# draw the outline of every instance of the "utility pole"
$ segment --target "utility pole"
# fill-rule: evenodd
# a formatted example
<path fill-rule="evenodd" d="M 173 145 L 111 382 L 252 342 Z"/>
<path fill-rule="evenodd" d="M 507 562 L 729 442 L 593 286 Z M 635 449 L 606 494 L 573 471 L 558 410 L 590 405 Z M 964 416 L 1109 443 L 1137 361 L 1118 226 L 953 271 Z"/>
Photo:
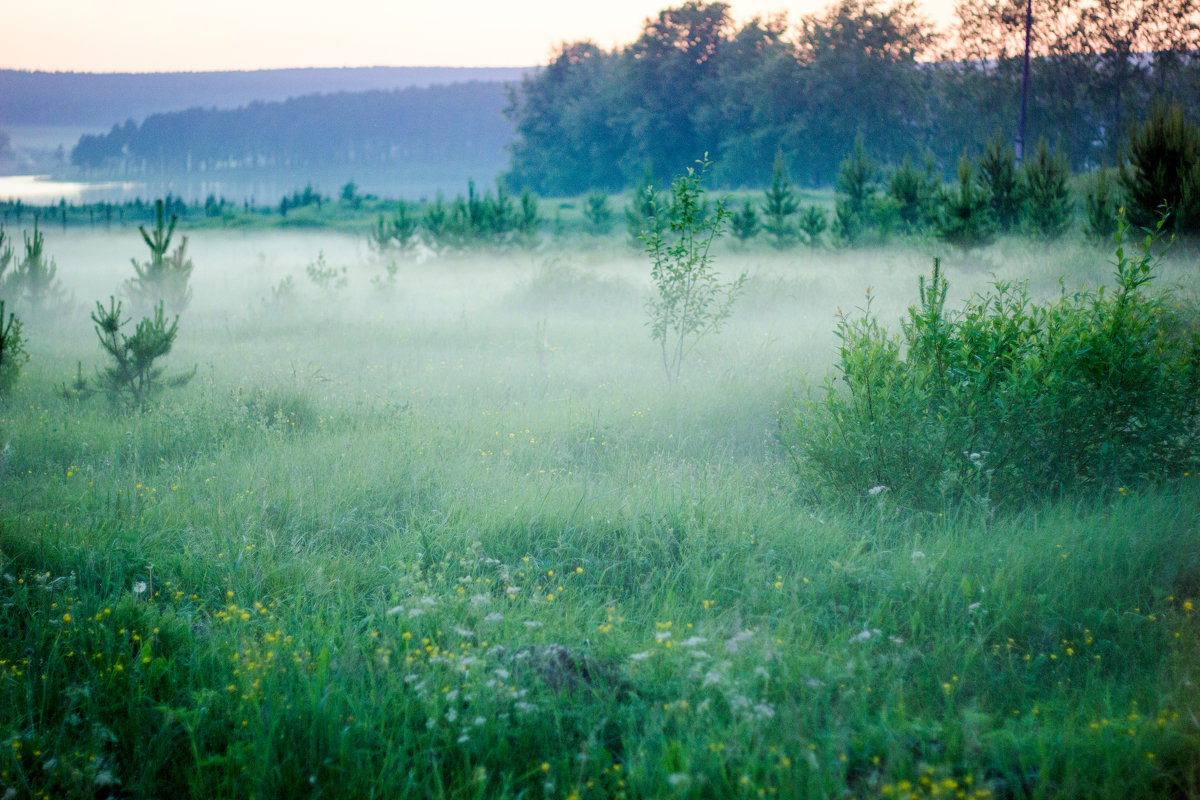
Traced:
<path fill-rule="evenodd" d="M 1015 159 L 1020 164 L 1023 160 L 1026 127 L 1028 87 L 1029 81 L 1030 49 L 1032 19 L 1032 0 L 1026 0 L 1025 31 L 1025 41 L 1023 65 L 1021 94 L 1020 111 L 1017 136 L 1015 143 Z"/>

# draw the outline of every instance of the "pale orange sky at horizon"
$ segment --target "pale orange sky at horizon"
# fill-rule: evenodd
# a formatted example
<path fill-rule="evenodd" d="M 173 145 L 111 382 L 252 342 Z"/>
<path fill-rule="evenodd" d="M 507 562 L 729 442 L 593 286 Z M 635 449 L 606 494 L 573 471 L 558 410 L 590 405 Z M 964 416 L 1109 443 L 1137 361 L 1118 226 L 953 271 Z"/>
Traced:
<path fill-rule="evenodd" d="M 505 3 L 474 1 L 437 4 L 372 0 L 348 0 L 339 4 L 286 2 L 282 0 L 209 0 L 203 3 L 163 3 L 159 0 L 119 0 L 105 4 L 89 0 L 57 0 L 45 3 L 9 3 L 0 32 L 0 68 L 59 72 L 173 72 L 313 67 L 406 66 L 527 66 L 545 64 L 557 43 L 589 39 L 606 49 L 629 43 L 639 35 L 644 20 L 664 8 L 681 5 L 684 0 L 612 0 L 602 4 L 520 0 Z M 733 0 L 730 13 L 740 23 L 756 16 L 766 17 L 785 12 L 792 21 L 829 7 L 828 0 Z M 923 12 L 939 29 L 946 29 L 953 19 L 954 0 L 918 0 Z"/>

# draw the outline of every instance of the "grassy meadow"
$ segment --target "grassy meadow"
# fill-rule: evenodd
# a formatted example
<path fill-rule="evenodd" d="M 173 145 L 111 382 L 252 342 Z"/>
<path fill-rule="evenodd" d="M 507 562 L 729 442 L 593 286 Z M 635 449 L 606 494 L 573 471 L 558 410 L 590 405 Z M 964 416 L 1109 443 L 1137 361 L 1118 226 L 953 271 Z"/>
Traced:
<path fill-rule="evenodd" d="M 135 230 L 48 230 L 46 246 L 75 305 L 63 318 L 25 320 L 30 359 L 0 422 L 0 798 L 464 798 L 1051 797 L 1182 798 L 1200 796 L 1200 485 L 1194 475 L 1012 507 L 960 504 L 937 513 L 909 510 L 867 490 L 853 507 L 824 504 L 803 485 L 778 439 L 777 413 L 822 384 L 836 358 L 835 315 L 866 302 L 892 327 L 916 297 L 918 279 L 941 254 L 954 304 L 993 279 L 1026 279 L 1035 298 L 1111 280 L 1110 252 L 1074 242 L 1048 246 L 1011 238 L 965 257 L 932 240 L 853 250 L 719 249 L 717 268 L 750 276 L 725 330 L 703 341 L 670 385 L 642 308 L 650 287 L 646 257 L 618 241 L 401 263 L 392 282 L 362 238 L 330 231 L 193 231 L 194 300 L 182 316 L 166 374 L 197 373 L 141 414 L 112 409 L 102 396 L 66 402 L 55 387 L 104 364 L 88 311 L 119 290 L 144 248 Z M 1158 280 L 1195 289 L 1196 255 L 1180 247 Z M 345 280 L 320 287 L 305 274 L 319 256 Z"/>

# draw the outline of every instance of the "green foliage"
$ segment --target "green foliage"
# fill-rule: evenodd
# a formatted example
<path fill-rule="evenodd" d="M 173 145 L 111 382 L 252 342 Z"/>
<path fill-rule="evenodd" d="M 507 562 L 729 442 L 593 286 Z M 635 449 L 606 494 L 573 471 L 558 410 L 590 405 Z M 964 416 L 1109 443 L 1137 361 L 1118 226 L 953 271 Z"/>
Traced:
<path fill-rule="evenodd" d="M 1095 174 L 1094 178 L 1087 187 L 1084 206 L 1085 212 L 1084 233 L 1091 238 L 1103 241 L 1111 240 L 1117 229 L 1118 215 L 1118 205 L 1110 179 L 1111 171 L 1102 166 Z"/>
<path fill-rule="evenodd" d="M 704 335 L 717 332 L 730 314 L 733 304 L 744 285 L 746 274 L 729 283 L 721 284 L 712 268 L 711 245 L 721 234 L 729 213 L 720 202 L 714 214 L 705 220 L 701 179 L 710 162 L 699 161 L 700 173 L 692 167 L 673 181 L 671 192 L 671 216 L 668 224 L 656 223 L 641 236 L 652 263 L 651 276 L 657 293 L 645 301 L 652 339 L 660 344 L 664 371 L 669 381 L 677 380 L 684 359 Z"/>
<path fill-rule="evenodd" d="M 730 220 L 731 233 L 740 242 L 746 242 L 758 233 L 760 226 L 758 215 L 754 205 L 750 200 L 745 199 L 741 210 L 732 214 Z"/>
<path fill-rule="evenodd" d="M 1120 183 L 1124 193 L 1126 209 L 1132 224 L 1149 226 L 1165 210 L 1171 215 L 1167 225 L 1177 232 L 1200 233 L 1200 127 L 1186 117 L 1182 106 L 1157 103 L 1153 106 L 1147 120 L 1133 127 L 1126 146 L 1125 159 L 1120 168 Z"/>
<path fill-rule="evenodd" d="M 364 197 L 358 191 L 358 187 L 354 181 L 350 181 L 343 185 L 340 194 L 340 199 L 342 203 L 352 206 L 356 210 L 360 207 Z"/>
<path fill-rule="evenodd" d="M 632 243 L 636 245 L 645 242 L 644 235 L 658 233 L 664 217 L 668 216 L 667 209 L 659 193 L 654 187 L 652 174 L 647 170 L 633 192 L 630 204 L 625 208 L 626 227 Z"/>
<path fill-rule="evenodd" d="M 103 369 L 100 376 L 102 387 L 114 405 L 124 405 L 143 410 L 164 387 L 162 379 L 164 369 L 154 363 L 169 354 L 178 333 L 178 315 L 168 324 L 161 300 L 154 308 L 153 317 L 142 317 L 131 336 L 120 331 L 130 319 L 121 320 L 122 304 L 111 297 L 107 310 L 99 301 L 92 315 L 96 333 L 103 348 L 114 362 Z M 188 382 L 195 374 L 194 370 L 166 381 L 166 386 L 179 386 Z"/>
<path fill-rule="evenodd" d="M 11 312 L 5 317 L 5 302 L 0 299 L 0 403 L 7 400 L 20 374 L 21 366 L 30 359 L 25 348 L 21 321 Z"/>
<path fill-rule="evenodd" d="M 21 260 L 12 268 L 0 284 L 0 289 L 14 305 L 26 307 L 35 318 L 56 311 L 65 303 L 66 291 L 56 279 L 57 268 L 53 259 L 46 256 L 44 248 L 44 236 L 38 228 L 38 216 L 35 215 L 32 235 L 23 231 L 24 254 Z M 11 248 L 4 247 L 0 238 L 0 268 L 1 277 L 12 259 Z"/>
<path fill-rule="evenodd" d="M 1137 254 L 1126 253 L 1121 225 L 1115 259 L 1115 290 L 1065 292 L 1054 302 L 1035 304 L 1022 285 L 997 281 L 987 293 L 971 297 L 960 312 L 946 311 L 947 283 L 936 260 L 931 278 L 920 282 L 919 304 L 911 308 L 898 336 L 885 331 L 868 305 L 860 318 L 839 317 L 837 380 L 830 378 L 818 402 L 796 405 L 781 417 L 785 441 L 806 480 L 814 480 L 846 500 L 885 492 L 899 503 L 929 509 L 966 499 L 989 508 L 999 502 L 1019 507 L 1058 492 L 1093 486 L 1117 488 L 1147 479 L 1177 475 L 1194 466 L 1200 419 L 1200 344 L 1196 309 L 1183 307 L 1169 292 L 1152 293 L 1157 232 L 1148 233 Z"/>
<path fill-rule="evenodd" d="M 323 250 L 320 250 L 316 260 L 307 265 L 305 269 L 307 275 L 314 285 L 323 291 L 344 289 L 349 283 L 346 266 L 339 268 L 329 266 L 326 261 Z M 278 289 L 283 290 L 286 289 L 282 283 Z"/>
<path fill-rule="evenodd" d="M 820 245 L 821 235 L 829 228 L 828 215 L 826 209 L 817 205 L 810 205 L 801 213 L 798 224 L 799 230 L 805 234 L 807 244 L 811 247 L 816 247 Z"/>
<path fill-rule="evenodd" d="M 863 137 L 860 133 L 855 139 L 852 151 L 841 163 L 836 182 L 837 195 L 833 231 L 836 238 L 844 244 L 852 245 L 858 241 L 864 230 L 872 221 L 877 172 L 877 166 L 874 160 L 867 154 Z"/>
<path fill-rule="evenodd" d="M 1022 179 L 1018 171 L 1013 147 L 1002 139 L 997 131 L 988 141 L 978 164 L 978 180 L 987 198 L 992 218 L 1001 233 L 1009 233 L 1018 229 L 1021 221 L 1022 206 L 1024 200 Z"/>
<path fill-rule="evenodd" d="M 539 232 L 543 221 L 541 217 L 538 198 L 528 189 L 524 189 L 520 195 L 519 212 L 516 216 L 515 225 L 516 242 L 522 247 L 531 249 L 537 246 L 540 242 Z"/>
<path fill-rule="evenodd" d="M 368 245 L 382 255 L 394 250 L 401 255 L 411 253 L 417 242 L 417 219 L 410 213 L 408 205 L 404 200 L 399 200 L 390 219 L 385 219 L 383 214 L 378 215 L 377 222 L 368 235 Z"/>
<path fill-rule="evenodd" d="M 791 218 L 798 211 L 798 202 L 791 188 L 785 160 L 782 152 L 777 152 L 773 168 L 772 184 L 764 191 L 765 198 L 762 206 L 764 231 L 772 237 L 771 245 L 777 249 L 785 249 L 794 245 L 798 231 Z"/>
<path fill-rule="evenodd" d="M 135 277 L 125 283 L 126 292 L 139 307 L 152 307 L 162 302 L 174 313 L 180 313 L 185 310 L 192 297 L 189 281 L 193 268 L 193 262 L 186 256 L 187 237 L 183 236 L 174 252 L 168 253 L 178 219 L 176 214 L 171 215 L 168 223 L 165 218 L 164 201 L 160 199 L 155 201 L 155 226 L 150 232 L 142 225 L 138 229 L 151 254 L 148 262 L 139 264 L 136 259 L 130 259 L 135 271 Z"/>
<path fill-rule="evenodd" d="M 1045 138 L 1039 140 L 1032 158 L 1026 160 L 1021 167 L 1021 177 L 1025 202 L 1025 223 L 1027 230 L 1037 238 L 1051 240 L 1061 237 L 1073 222 L 1074 206 L 1068 183 L 1070 169 L 1064 156 L 1058 153 L 1052 153 Z"/>
<path fill-rule="evenodd" d="M 594 189 L 585 196 L 583 214 L 587 224 L 587 229 L 589 234 L 596 237 L 608 234 L 612 227 L 613 221 L 613 213 L 608 201 L 608 194 L 602 190 Z"/>
<path fill-rule="evenodd" d="M 959 185 L 956 191 L 943 191 L 937 226 L 938 235 L 946 241 L 963 249 L 968 249 L 985 245 L 995 238 L 995 223 L 990 210 L 990 197 L 978 185 L 974 177 L 974 168 L 968 157 L 963 153 L 958 162 Z"/>
<path fill-rule="evenodd" d="M 895 203 L 900 227 L 905 232 L 912 233 L 922 230 L 936 219 L 936 203 L 940 180 L 936 173 L 932 159 L 927 160 L 923 170 L 918 170 L 913 163 L 911 155 L 906 154 L 901 164 L 891 175 L 888 182 L 888 194 Z"/>

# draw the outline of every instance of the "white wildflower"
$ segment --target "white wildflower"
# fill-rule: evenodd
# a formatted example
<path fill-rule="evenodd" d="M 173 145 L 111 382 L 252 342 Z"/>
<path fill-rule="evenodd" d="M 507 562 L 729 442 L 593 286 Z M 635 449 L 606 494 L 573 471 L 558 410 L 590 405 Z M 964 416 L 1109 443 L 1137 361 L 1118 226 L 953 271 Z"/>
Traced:
<path fill-rule="evenodd" d="M 404 607 L 399 605 L 389 608 L 387 612 L 386 611 L 387 616 L 393 616 L 400 613 L 404 612 Z"/>
<path fill-rule="evenodd" d="M 667 776 L 668 784 L 673 787 L 680 787 L 688 785 L 690 783 L 691 779 L 689 775 L 685 773 L 672 773 Z"/>
<path fill-rule="evenodd" d="M 456 625 L 453 629 L 455 633 L 464 638 L 471 638 L 475 636 L 474 632 L 468 629 Z"/>
<path fill-rule="evenodd" d="M 753 707 L 755 714 L 761 719 L 770 719 L 774 718 L 776 712 L 772 704 L 765 702 L 761 702 Z"/>
<path fill-rule="evenodd" d="M 648 659 L 652 655 L 652 651 L 644 651 L 636 653 L 630 655 L 629 658 L 632 661 L 640 661 Z"/>
<path fill-rule="evenodd" d="M 888 487 L 883 485 L 875 485 L 867 491 L 870 496 L 877 496 L 887 491 L 888 491 Z"/>
<path fill-rule="evenodd" d="M 543 622 L 534 620 L 527 620 L 523 623 L 526 628 L 536 628 L 541 627 L 545 624 Z"/>
<path fill-rule="evenodd" d="M 926 559 L 926 555 L 923 551 L 917 550 L 912 552 L 911 557 L 912 560 Z"/>
<path fill-rule="evenodd" d="M 496 612 L 491 612 L 484 618 L 484 622 L 489 623 L 501 622 L 504 618 L 502 613 Z"/>
<path fill-rule="evenodd" d="M 706 637 L 696 636 L 692 636 L 680 644 L 685 647 L 694 647 L 707 642 Z"/>
<path fill-rule="evenodd" d="M 134 594 L 139 596 L 143 594 L 147 591 L 147 585 L 145 581 L 138 580 L 133 586 L 133 590 Z"/>

